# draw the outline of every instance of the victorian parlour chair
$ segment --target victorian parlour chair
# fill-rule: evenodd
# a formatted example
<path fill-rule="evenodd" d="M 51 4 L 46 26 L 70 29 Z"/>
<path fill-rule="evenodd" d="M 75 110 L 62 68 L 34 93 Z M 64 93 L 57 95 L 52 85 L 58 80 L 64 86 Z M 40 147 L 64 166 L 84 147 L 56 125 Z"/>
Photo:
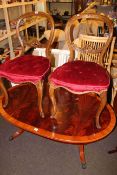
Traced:
<path fill-rule="evenodd" d="M 9 81 L 14 83 L 17 84 L 26 83 L 30 83 L 34 84 L 37 90 L 38 101 L 38 105 L 39 111 L 42 117 L 44 117 L 44 115 L 42 107 L 43 87 L 44 77 L 45 79 L 48 74 L 50 69 L 50 59 L 51 61 L 50 49 L 53 41 L 54 31 L 54 23 L 53 19 L 48 13 L 42 12 L 29 12 L 19 17 L 16 24 L 16 31 L 21 47 L 22 53 L 21 51 L 21 56 L 19 56 L 14 59 L 6 61 L 2 64 L 0 66 L 0 76 L 1 78 L 0 83 L 0 87 L 1 89 L 4 93 L 4 107 L 6 107 L 9 101 L 8 99 L 9 99 L 7 91 L 2 80 L 4 78 L 8 79 Z M 27 28 L 31 27 L 30 23 L 31 24 L 34 23 L 34 26 L 35 24 L 38 29 L 39 27 L 39 23 L 42 22 L 49 23 L 49 26 L 51 30 L 49 39 L 46 43 L 42 43 L 39 39 L 39 37 L 29 37 L 29 32 Z M 29 54 L 24 54 L 27 49 L 32 48 L 41 48 L 45 47 L 46 56 L 45 57 L 41 56 L 36 56 Z M 24 30 L 25 28 L 25 32 L 24 34 Z M 25 41 L 25 37 L 26 35 L 26 39 Z"/>
<path fill-rule="evenodd" d="M 107 17 L 103 15 L 95 14 L 78 14 L 76 15 L 75 15 L 69 19 L 66 25 L 65 31 L 66 39 L 70 52 L 70 56 L 68 62 L 57 68 L 56 68 L 54 72 L 52 72 L 49 78 L 50 87 L 50 91 L 49 89 L 51 99 L 53 106 L 52 114 L 51 117 L 54 118 L 59 121 L 57 113 L 58 111 L 59 113 L 58 108 L 55 90 L 57 91 L 57 88 L 61 88 L 64 89 L 72 94 L 94 94 L 100 98 L 100 104 L 98 109 L 95 115 L 95 120 L 94 121 L 98 129 L 101 129 L 100 118 L 100 116 L 107 102 L 107 93 L 110 82 L 110 74 L 109 76 L 110 67 L 112 56 L 112 51 L 114 46 L 113 33 L 113 22 Z M 80 21 L 83 19 L 90 20 L 98 20 L 104 22 L 108 27 L 109 31 L 108 36 L 104 37 L 91 36 L 85 35 L 80 35 L 78 39 L 78 44 L 77 42 L 73 40 L 73 31 L 72 26 L 77 19 L 80 23 Z M 81 149 L 81 153 L 82 155 L 83 148 L 82 146 Z M 82 163 L 85 162 L 81 157 L 81 159 Z M 112 43 L 111 45 L 112 41 L 113 39 L 113 45 Z M 57 128 L 57 126 L 54 127 Z M 93 109 L 88 109 L 91 110 Z"/>

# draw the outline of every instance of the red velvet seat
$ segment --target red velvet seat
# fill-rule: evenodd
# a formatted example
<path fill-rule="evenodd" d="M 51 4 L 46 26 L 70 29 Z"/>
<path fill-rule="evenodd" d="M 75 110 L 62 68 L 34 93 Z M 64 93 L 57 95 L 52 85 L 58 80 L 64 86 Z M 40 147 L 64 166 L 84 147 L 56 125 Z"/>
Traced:
<path fill-rule="evenodd" d="M 50 64 L 49 60 L 45 57 L 39 56 L 28 55 L 24 55 L 24 56 L 19 57 L 13 60 L 6 61 L 4 64 L 0 65 L 0 77 L 5 77 L 9 80 L 15 83 L 31 82 L 31 83 L 35 84 L 39 81 L 43 79 L 44 77 L 48 72 L 50 68 Z"/>
<path fill-rule="evenodd" d="M 55 86 L 59 86 L 65 88 L 67 88 L 72 91 L 75 91 L 75 93 L 91 92 L 95 92 L 95 91 L 99 92 L 107 89 L 110 83 L 110 78 L 109 73 L 106 71 L 107 70 L 98 64 L 93 62 L 77 61 L 73 61 L 71 62 L 66 63 L 60 67 L 58 67 L 52 74 L 51 72 L 50 80 Z"/>
<path fill-rule="evenodd" d="M 54 32 L 54 23 L 53 19 L 50 14 L 43 12 L 30 12 L 20 16 L 17 20 L 16 31 L 22 50 L 21 56 L 11 60 L 9 60 L 0 65 L 0 77 L 2 78 L 3 77 L 14 83 L 25 83 L 29 82 L 34 84 L 37 90 L 38 101 L 38 105 L 41 116 L 44 117 L 44 115 L 42 107 L 43 87 L 43 81 L 45 77 L 48 73 L 50 69 L 51 53 L 51 46 L 53 42 Z M 25 30 L 29 25 L 29 21 L 33 19 L 35 21 L 35 25 L 39 25 L 40 21 L 40 20 L 44 22 L 44 21 L 49 23 L 50 33 L 49 40 L 45 43 L 41 42 L 38 37 L 38 35 L 33 37 L 34 36 L 29 36 L 27 31 L 21 32 L 19 32 L 23 29 L 19 27 L 23 27 L 24 27 Z M 45 48 L 46 57 L 39 56 L 27 55 L 23 55 L 27 49 L 28 48 Z M 8 103 L 8 94 L 6 89 L 1 79 L 0 84 L 1 89 L 4 93 L 5 99 L 4 105 L 5 107 Z M 22 20 L 23 22 L 23 26 L 22 25 Z"/>

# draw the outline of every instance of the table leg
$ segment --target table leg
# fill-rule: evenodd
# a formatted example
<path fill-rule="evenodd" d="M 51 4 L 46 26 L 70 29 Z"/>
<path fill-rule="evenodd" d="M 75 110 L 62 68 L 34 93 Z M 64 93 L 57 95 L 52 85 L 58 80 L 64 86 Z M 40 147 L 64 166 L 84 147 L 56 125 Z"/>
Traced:
<path fill-rule="evenodd" d="M 19 130 L 15 132 L 12 136 L 9 137 L 9 141 L 12 141 L 13 140 L 22 134 L 24 131 L 23 129 L 19 129 Z"/>
<path fill-rule="evenodd" d="M 80 159 L 82 166 L 83 169 L 86 169 L 86 163 L 84 149 L 84 145 L 82 144 L 80 145 L 78 145 L 80 155 Z"/>

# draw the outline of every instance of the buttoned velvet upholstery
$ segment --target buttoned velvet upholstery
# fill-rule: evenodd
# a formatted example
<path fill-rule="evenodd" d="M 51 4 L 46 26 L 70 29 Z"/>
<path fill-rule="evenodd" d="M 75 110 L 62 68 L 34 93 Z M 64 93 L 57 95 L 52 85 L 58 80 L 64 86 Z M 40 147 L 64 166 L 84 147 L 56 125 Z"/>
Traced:
<path fill-rule="evenodd" d="M 5 77 L 9 80 L 14 82 L 14 83 L 31 82 L 34 84 L 36 84 L 39 80 L 43 79 L 46 74 L 49 70 L 50 66 L 50 64 L 49 60 L 45 57 L 39 56 L 28 55 L 24 55 L 22 56 L 17 58 L 13 60 L 6 61 L 3 65 L 1 63 L 0 68 L 0 77 Z"/>
<path fill-rule="evenodd" d="M 110 81 L 109 75 L 106 69 L 99 65 L 99 64 L 92 62 L 77 61 L 74 61 L 66 63 L 65 64 L 59 67 L 51 74 L 50 79 L 55 86 L 58 86 L 67 88 L 72 91 L 79 92 L 77 93 L 84 92 L 90 92 L 95 91 L 99 92 L 108 88 Z"/>

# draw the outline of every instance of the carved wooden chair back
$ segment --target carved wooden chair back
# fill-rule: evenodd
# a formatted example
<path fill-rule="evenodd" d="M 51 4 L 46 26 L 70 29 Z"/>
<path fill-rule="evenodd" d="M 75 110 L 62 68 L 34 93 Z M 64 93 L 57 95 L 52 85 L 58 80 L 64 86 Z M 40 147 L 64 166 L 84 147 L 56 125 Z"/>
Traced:
<path fill-rule="evenodd" d="M 20 44 L 22 48 L 22 53 L 23 55 L 25 51 L 30 48 L 46 48 L 45 53 L 48 58 L 51 59 L 51 51 L 50 49 L 53 41 L 54 33 L 54 22 L 51 15 L 47 13 L 43 12 L 31 12 L 27 13 L 18 18 L 17 24 L 16 27 L 16 31 Z M 49 39 L 43 41 L 43 35 L 44 31 L 42 31 L 42 33 L 40 38 L 40 30 L 42 30 L 38 27 L 42 26 L 41 27 L 43 26 L 43 30 L 45 30 L 48 28 L 50 29 L 50 32 Z M 23 28 L 29 28 L 29 30 L 27 29 L 22 33 Z"/>
<path fill-rule="evenodd" d="M 95 14 L 82 14 L 78 15 L 74 15 L 68 22 L 65 29 L 65 32 L 67 44 L 70 51 L 70 57 L 69 61 L 74 60 L 75 56 L 75 52 L 77 49 L 78 53 L 78 57 L 77 55 L 78 60 L 88 61 L 92 61 L 97 63 L 109 69 L 111 69 L 107 67 L 110 67 L 112 56 L 111 45 L 113 37 L 113 22 L 107 17 L 103 15 Z M 85 35 L 80 35 L 78 39 L 74 41 L 73 39 L 73 35 L 71 31 L 74 31 L 70 29 L 73 28 L 73 25 L 72 25 L 76 20 L 81 21 L 82 19 L 91 20 L 89 19 L 103 22 L 107 27 L 108 25 L 108 35 L 105 36 L 106 37 L 101 37 Z M 104 31 L 103 30 L 103 34 L 104 36 Z"/>

